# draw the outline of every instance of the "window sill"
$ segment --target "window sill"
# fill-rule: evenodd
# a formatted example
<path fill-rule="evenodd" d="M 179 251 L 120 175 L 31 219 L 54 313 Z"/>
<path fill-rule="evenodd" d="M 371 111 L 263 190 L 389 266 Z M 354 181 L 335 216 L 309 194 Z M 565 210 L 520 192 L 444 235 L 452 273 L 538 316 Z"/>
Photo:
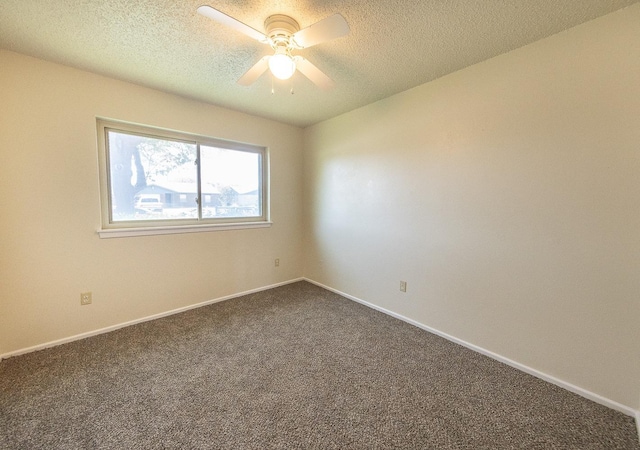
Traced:
<path fill-rule="evenodd" d="M 217 224 L 195 225 L 163 226 L 128 228 L 100 229 L 96 231 L 101 239 L 140 236 L 193 233 L 244 229 L 263 228 L 271 227 L 272 222 L 248 222 L 246 223 L 231 223 Z"/>

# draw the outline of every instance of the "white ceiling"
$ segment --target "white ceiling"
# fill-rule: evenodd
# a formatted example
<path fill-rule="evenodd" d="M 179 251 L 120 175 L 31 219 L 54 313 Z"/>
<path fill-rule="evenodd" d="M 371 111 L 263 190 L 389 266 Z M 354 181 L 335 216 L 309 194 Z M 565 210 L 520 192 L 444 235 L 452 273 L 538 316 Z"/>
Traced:
<path fill-rule="evenodd" d="M 0 48 L 14 51 L 299 126 L 307 126 L 416 86 L 635 3 L 640 0 L 369 0 L 181 0 L 0 0 Z M 265 17 L 278 13 L 293 16 L 303 28 L 337 12 L 345 17 L 351 30 L 349 35 L 299 52 L 333 79 L 337 86 L 330 91 L 322 91 L 298 73 L 289 81 L 275 83 L 275 94 L 271 94 L 272 78 L 268 72 L 250 87 L 239 86 L 235 81 L 261 57 L 271 52 L 269 47 L 196 13 L 200 4 L 207 4 L 261 31 Z"/>

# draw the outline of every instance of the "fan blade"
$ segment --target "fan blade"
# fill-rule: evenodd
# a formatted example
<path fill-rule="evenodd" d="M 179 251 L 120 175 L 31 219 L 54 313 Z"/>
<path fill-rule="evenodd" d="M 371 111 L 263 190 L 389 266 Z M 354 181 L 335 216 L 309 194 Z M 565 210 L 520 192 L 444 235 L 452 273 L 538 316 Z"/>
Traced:
<path fill-rule="evenodd" d="M 252 67 L 238 80 L 238 84 L 245 86 L 248 86 L 256 81 L 268 68 L 268 63 L 270 56 L 264 56 Z"/>
<path fill-rule="evenodd" d="M 327 90 L 333 88 L 335 85 L 334 81 L 330 78 L 314 65 L 306 59 L 297 55 L 295 58 L 296 64 L 296 68 L 306 77 L 315 84 L 321 88 Z"/>
<path fill-rule="evenodd" d="M 238 31 L 252 38 L 261 42 L 266 43 L 267 39 L 266 35 L 243 23 L 229 16 L 224 13 L 206 5 L 204 5 L 197 8 L 197 12 L 202 15 Z"/>
<path fill-rule="evenodd" d="M 292 38 L 296 45 L 301 48 L 307 48 L 348 34 L 350 30 L 349 26 L 344 18 L 339 14 L 335 14 L 316 23 L 293 34 Z"/>

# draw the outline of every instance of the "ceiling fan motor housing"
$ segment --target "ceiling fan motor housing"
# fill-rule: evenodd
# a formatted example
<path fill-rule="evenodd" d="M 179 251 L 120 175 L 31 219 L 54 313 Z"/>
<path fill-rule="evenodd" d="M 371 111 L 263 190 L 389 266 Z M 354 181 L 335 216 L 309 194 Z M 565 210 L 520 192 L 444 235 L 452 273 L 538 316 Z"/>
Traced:
<path fill-rule="evenodd" d="M 285 46 L 288 48 L 291 46 L 291 36 L 301 29 L 297 21 L 288 16 L 280 14 L 270 15 L 266 20 L 264 24 L 267 36 L 269 37 L 272 47 Z"/>

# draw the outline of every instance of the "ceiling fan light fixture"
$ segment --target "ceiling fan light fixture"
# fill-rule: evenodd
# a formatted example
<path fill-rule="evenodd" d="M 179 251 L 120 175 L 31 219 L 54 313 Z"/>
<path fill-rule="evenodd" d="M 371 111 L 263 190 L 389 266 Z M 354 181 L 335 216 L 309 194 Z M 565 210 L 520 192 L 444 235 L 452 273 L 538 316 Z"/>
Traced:
<path fill-rule="evenodd" d="M 259 77 L 269 69 L 276 78 L 286 80 L 292 77 L 294 73 L 298 71 L 316 85 L 324 89 L 332 88 L 335 84 L 332 80 L 313 64 L 300 55 L 292 56 L 291 51 L 310 47 L 348 34 L 350 30 L 345 18 L 336 13 L 301 30 L 297 20 L 283 14 L 275 14 L 268 17 L 264 23 L 265 34 L 208 5 L 203 5 L 197 8 L 198 13 L 219 23 L 242 33 L 262 43 L 267 44 L 274 50 L 274 55 L 265 55 L 244 74 L 238 80 L 239 85 L 248 86 L 255 82 Z"/>
<path fill-rule="evenodd" d="M 291 56 L 285 53 L 275 52 L 277 53 L 269 58 L 269 66 L 270 70 L 275 77 L 282 80 L 286 80 L 292 77 L 296 69 L 296 65 L 295 62 Z"/>

